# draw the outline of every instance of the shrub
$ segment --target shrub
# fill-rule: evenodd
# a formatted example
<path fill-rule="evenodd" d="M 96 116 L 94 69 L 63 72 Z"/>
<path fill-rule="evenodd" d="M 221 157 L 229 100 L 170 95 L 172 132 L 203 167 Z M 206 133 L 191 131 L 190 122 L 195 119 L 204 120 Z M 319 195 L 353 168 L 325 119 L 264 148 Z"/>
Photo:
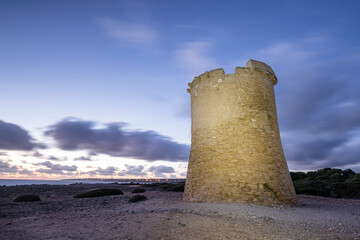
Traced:
<path fill-rule="evenodd" d="M 132 193 L 143 193 L 147 190 L 141 188 L 137 188 L 133 190 Z"/>
<path fill-rule="evenodd" d="M 40 201 L 42 200 L 38 197 L 40 196 L 34 195 L 23 195 L 18 197 L 13 201 L 16 202 L 31 202 Z"/>
<path fill-rule="evenodd" d="M 151 183 L 149 184 L 145 184 L 142 186 L 147 187 L 158 187 L 164 184 L 165 183 Z"/>
<path fill-rule="evenodd" d="M 297 194 L 304 194 L 322 196 L 326 197 L 349 198 L 360 198 L 360 173 L 356 173 L 349 169 L 345 170 L 337 169 L 326 168 L 315 171 L 311 171 L 306 173 L 300 172 L 292 172 L 291 175 L 294 185 Z"/>
<path fill-rule="evenodd" d="M 326 197 L 335 197 L 339 196 L 335 193 L 335 189 L 333 185 L 334 184 L 327 183 L 323 181 L 313 180 L 308 180 L 304 181 L 295 181 L 294 184 L 295 190 L 297 194 L 314 195 Z"/>
<path fill-rule="evenodd" d="M 123 193 L 121 190 L 117 189 L 111 189 L 106 188 L 102 189 L 98 189 L 92 190 L 82 193 L 78 194 L 79 195 L 74 196 L 74 198 L 84 198 L 99 197 L 113 195 L 123 195 Z"/>
<path fill-rule="evenodd" d="M 181 183 L 174 185 L 172 187 L 165 189 L 168 191 L 180 192 L 184 192 L 185 184 L 185 182 Z"/>
<path fill-rule="evenodd" d="M 172 188 L 176 185 L 175 184 L 169 183 L 164 183 L 158 186 L 158 187 L 164 190 L 167 190 Z"/>
<path fill-rule="evenodd" d="M 163 190 L 167 191 L 184 192 L 185 182 L 182 182 L 177 184 L 169 183 L 157 183 L 143 185 L 146 187 L 157 187 Z"/>
<path fill-rule="evenodd" d="M 130 198 L 128 202 L 131 203 L 140 202 L 138 201 L 143 201 L 147 200 L 146 196 L 142 195 L 137 195 L 133 196 L 131 199 Z"/>

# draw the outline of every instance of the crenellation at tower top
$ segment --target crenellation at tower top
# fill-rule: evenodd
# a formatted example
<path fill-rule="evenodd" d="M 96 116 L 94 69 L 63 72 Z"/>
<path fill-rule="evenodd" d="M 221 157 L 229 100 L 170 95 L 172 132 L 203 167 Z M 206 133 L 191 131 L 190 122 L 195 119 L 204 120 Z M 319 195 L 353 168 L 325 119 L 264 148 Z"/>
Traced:
<path fill-rule="evenodd" d="M 197 84 L 202 81 L 208 81 L 211 79 L 215 79 L 217 78 L 222 80 L 225 76 L 229 76 L 242 74 L 247 73 L 252 73 L 255 71 L 259 71 L 265 74 L 273 83 L 273 85 L 276 85 L 278 81 L 276 76 L 274 72 L 271 67 L 264 63 L 254 60 L 250 60 L 246 63 L 246 67 L 236 67 L 235 70 L 234 74 L 225 74 L 224 68 L 220 68 L 208 71 L 198 76 L 196 76 L 192 82 L 188 84 L 190 88 L 186 90 L 190 93 L 191 89 L 192 86 Z"/>

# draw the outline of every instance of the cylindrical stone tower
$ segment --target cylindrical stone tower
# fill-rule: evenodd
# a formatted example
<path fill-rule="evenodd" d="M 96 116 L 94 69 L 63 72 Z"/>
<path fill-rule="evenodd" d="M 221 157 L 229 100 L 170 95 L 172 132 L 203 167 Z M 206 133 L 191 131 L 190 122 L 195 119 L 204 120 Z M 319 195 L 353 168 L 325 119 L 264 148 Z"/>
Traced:
<path fill-rule="evenodd" d="M 191 94 L 192 138 L 191 150 L 184 196 L 184 200 L 195 201 L 210 201 L 250 202 L 268 205 L 283 203 L 296 204 L 296 196 L 282 148 L 278 124 L 273 86 L 277 83 L 277 79 L 271 67 L 261 62 L 249 60 L 246 67 L 237 67 L 234 74 L 224 74 L 224 69 L 216 69 L 196 77 L 187 91 Z"/>

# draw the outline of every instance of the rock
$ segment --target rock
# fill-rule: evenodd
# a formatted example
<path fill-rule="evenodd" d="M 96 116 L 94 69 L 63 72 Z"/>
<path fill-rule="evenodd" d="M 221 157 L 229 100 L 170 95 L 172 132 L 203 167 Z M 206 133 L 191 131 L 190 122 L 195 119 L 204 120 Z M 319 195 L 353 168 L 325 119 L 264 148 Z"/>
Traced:
<path fill-rule="evenodd" d="M 274 219 L 268 216 L 263 216 L 261 219 L 265 222 L 270 222 L 274 221 Z"/>

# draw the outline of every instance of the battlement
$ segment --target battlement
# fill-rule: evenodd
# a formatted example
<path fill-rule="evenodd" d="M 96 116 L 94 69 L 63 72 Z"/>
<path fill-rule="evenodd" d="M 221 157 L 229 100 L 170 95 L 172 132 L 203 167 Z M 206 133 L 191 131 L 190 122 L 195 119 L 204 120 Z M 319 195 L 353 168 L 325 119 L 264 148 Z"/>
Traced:
<path fill-rule="evenodd" d="M 206 72 L 198 76 L 196 76 L 192 82 L 188 84 L 190 88 L 186 90 L 190 93 L 192 86 L 201 82 L 202 81 L 210 79 L 224 79 L 225 75 L 237 75 L 245 73 L 243 72 L 252 74 L 255 72 L 253 71 L 258 71 L 262 72 L 267 76 L 269 80 L 273 82 L 273 85 L 276 85 L 278 81 L 276 76 L 274 72 L 271 67 L 266 64 L 262 62 L 250 59 L 246 64 L 246 67 L 236 67 L 235 69 L 235 73 L 233 74 L 225 74 L 224 69 L 222 68 L 215 69 L 210 71 L 206 71 Z"/>
<path fill-rule="evenodd" d="M 215 70 L 208 71 L 196 77 L 194 78 L 196 79 L 200 79 L 198 80 L 204 79 L 218 77 L 222 77 L 226 74 L 225 73 L 223 68 L 219 68 L 217 69 L 213 69 Z"/>

